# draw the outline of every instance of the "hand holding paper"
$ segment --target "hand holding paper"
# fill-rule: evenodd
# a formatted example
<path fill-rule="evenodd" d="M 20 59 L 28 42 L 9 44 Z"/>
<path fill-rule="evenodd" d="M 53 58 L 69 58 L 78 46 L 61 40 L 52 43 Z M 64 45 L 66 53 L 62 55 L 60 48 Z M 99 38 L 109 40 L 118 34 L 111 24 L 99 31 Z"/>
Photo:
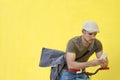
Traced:
<path fill-rule="evenodd" d="M 105 53 L 103 53 L 100 58 L 101 59 L 105 59 L 107 56 L 107 54 Z"/>

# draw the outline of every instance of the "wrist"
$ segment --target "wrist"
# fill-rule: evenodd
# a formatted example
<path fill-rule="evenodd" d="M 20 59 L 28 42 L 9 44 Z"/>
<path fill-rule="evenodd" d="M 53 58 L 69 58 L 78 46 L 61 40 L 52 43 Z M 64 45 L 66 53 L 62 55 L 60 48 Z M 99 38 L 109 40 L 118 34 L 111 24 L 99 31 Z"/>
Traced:
<path fill-rule="evenodd" d="M 86 67 L 91 67 L 92 66 L 92 62 L 90 61 L 88 62 L 86 62 Z"/>

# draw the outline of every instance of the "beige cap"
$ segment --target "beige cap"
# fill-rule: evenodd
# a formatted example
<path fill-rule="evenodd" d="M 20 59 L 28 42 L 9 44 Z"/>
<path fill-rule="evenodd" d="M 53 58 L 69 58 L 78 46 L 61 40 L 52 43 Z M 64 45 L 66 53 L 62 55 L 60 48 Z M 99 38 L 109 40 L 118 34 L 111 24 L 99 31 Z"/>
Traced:
<path fill-rule="evenodd" d="M 82 27 L 82 29 L 84 29 L 90 33 L 95 32 L 100 32 L 97 24 L 95 23 L 97 22 L 92 21 L 88 21 L 84 23 Z"/>

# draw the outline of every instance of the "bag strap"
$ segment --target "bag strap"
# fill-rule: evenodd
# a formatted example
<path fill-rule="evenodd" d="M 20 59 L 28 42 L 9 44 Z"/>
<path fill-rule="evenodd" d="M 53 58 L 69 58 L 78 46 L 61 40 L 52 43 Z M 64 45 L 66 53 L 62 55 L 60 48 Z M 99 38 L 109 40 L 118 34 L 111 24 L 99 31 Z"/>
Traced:
<path fill-rule="evenodd" d="M 86 55 L 88 55 L 86 54 L 90 51 L 88 50 L 80 57 L 75 59 L 78 60 Z"/>

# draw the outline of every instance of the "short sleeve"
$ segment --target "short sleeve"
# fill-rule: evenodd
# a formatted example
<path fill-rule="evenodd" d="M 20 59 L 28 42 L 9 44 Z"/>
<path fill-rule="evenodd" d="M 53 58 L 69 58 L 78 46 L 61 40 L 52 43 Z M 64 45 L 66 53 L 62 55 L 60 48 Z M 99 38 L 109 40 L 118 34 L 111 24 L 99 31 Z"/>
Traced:
<path fill-rule="evenodd" d="M 96 47 L 95 51 L 96 53 L 103 50 L 103 48 L 102 43 L 98 40 L 96 40 L 95 43 L 95 47 Z"/>
<path fill-rule="evenodd" d="M 67 52 L 74 52 L 75 54 L 75 44 L 73 40 L 69 40 L 67 44 L 66 51 Z"/>

